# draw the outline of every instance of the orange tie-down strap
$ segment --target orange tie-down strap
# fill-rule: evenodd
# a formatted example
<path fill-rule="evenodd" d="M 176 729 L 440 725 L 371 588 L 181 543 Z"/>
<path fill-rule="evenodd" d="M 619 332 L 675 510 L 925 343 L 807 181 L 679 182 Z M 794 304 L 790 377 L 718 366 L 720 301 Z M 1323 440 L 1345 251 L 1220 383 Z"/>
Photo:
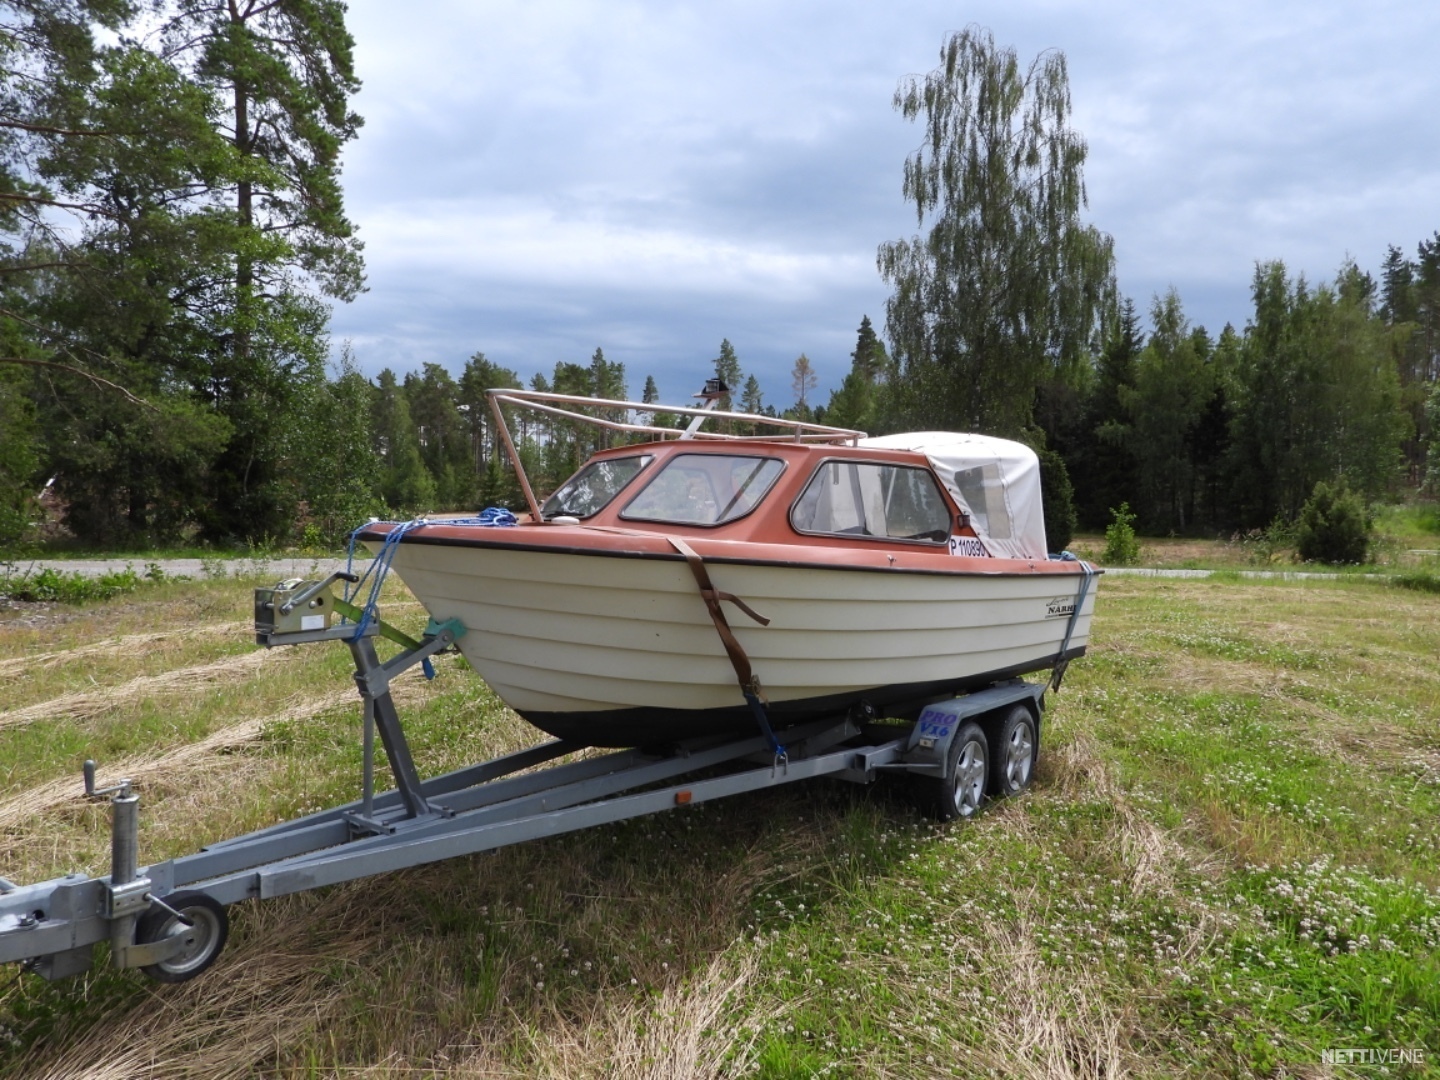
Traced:
<path fill-rule="evenodd" d="M 735 671 L 743 693 L 765 700 L 758 677 L 754 673 L 747 655 L 733 633 L 721 605 L 721 601 L 731 602 L 753 620 L 763 626 L 769 625 L 770 620 L 754 611 L 741 599 L 730 593 L 718 590 L 714 587 L 702 558 L 685 542 L 673 536 L 665 537 L 685 559 L 697 583 L 714 625 Z"/>

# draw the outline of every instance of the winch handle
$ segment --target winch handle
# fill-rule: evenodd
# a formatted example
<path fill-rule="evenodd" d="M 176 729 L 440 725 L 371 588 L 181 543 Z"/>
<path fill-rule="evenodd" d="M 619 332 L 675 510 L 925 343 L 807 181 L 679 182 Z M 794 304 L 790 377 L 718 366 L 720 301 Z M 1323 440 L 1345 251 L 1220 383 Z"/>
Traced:
<path fill-rule="evenodd" d="M 89 798 L 102 797 L 107 795 L 118 794 L 122 797 L 131 796 L 132 779 L 123 779 L 111 786 L 100 789 L 96 789 L 96 762 L 90 758 L 83 762 L 82 770 L 84 779 L 85 795 Z"/>
<path fill-rule="evenodd" d="M 353 584 L 360 580 L 359 575 L 344 571 L 334 571 L 323 579 L 317 582 L 297 596 L 293 597 L 279 609 L 281 614 L 287 615 L 294 609 L 307 603 L 315 596 L 326 589 L 337 580 Z"/>

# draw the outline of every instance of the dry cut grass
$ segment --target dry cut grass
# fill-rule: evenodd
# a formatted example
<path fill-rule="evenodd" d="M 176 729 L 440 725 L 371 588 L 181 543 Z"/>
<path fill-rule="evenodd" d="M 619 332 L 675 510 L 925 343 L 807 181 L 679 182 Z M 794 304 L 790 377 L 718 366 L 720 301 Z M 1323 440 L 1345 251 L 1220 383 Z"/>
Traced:
<path fill-rule="evenodd" d="M 1440 803 L 1440 599 L 1365 583 L 1245 584 L 1105 579 L 1091 652 L 1052 700 L 1036 789 L 954 829 L 919 823 L 900 783 L 865 791 L 818 782 L 233 910 L 233 941 L 215 972 L 182 987 L 154 987 L 135 974 L 98 970 L 83 984 L 12 983 L 0 998 L 0 1077 L 251 1077 L 925 1077 L 987 1075 L 1033 1078 L 1319 1076 L 1322 1047 L 1433 1044 L 1439 976 L 1440 854 L 1432 825 Z M 102 684 L 0 714 L 0 753 L 25 762 L 65 728 L 119 740 L 109 724 L 151 732 L 102 762 L 104 775 L 137 778 L 145 796 L 143 851 L 164 856 L 354 796 L 358 708 L 338 648 L 295 649 L 284 661 L 223 659 L 159 672 L 123 665 L 145 632 L 223 636 L 246 613 L 244 593 L 218 582 L 154 609 L 149 632 L 100 608 L 90 640 L 73 619 L 53 659 L 28 642 L 12 671 L 27 679 L 72 661 Z M 106 858 L 103 813 L 75 804 L 78 771 L 58 757 L 0 803 L 0 874 L 44 877 Z M 409 677 L 396 684 L 423 772 L 451 768 L 533 742 L 536 735 L 452 662 L 433 684 Z M 190 710 L 184 724 L 154 724 L 157 713 Z"/>
<path fill-rule="evenodd" d="M 540 1016 L 514 1015 L 511 1022 L 526 1035 L 520 1046 L 525 1054 L 522 1070 L 504 1059 L 511 1054 L 490 1046 L 446 1073 L 458 1077 L 543 1077 L 549 1080 L 588 1080 L 622 1076 L 639 1080 L 672 1080 L 683 1077 L 706 1080 L 743 1074 L 754 1064 L 754 1037 L 739 1037 L 728 1016 L 738 997 L 755 982 L 760 963 L 757 951 L 739 949 L 736 956 L 716 955 L 691 983 L 668 982 L 653 998 L 595 998 L 577 1015 L 566 1015 L 551 1004 Z"/>
<path fill-rule="evenodd" d="M 130 634 L 98 641 L 70 649 L 34 653 L 0 660 L 0 676 L 13 677 L 34 673 L 80 660 L 98 657 L 131 656 L 159 645 L 192 642 L 198 638 L 216 636 L 241 638 L 251 630 L 251 623 L 227 622 L 176 630 Z"/>
<path fill-rule="evenodd" d="M 332 992 L 335 973 L 377 947 L 381 934 L 368 917 L 369 898 L 365 889 L 353 886 L 328 893 L 319 903 L 291 900 L 277 901 L 257 917 L 256 933 L 232 946 L 224 978 L 198 981 L 177 987 L 112 997 L 60 1028 L 54 1041 L 61 1051 L 46 1046 L 13 1061 L 15 1075 L 60 1080 L 224 1080 L 254 1076 L 274 1062 L 285 1047 L 315 1036 L 348 1005 Z M 327 939 L 327 964 L 317 965 L 310 946 L 312 924 L 349 926 L 350 932 Z"/>
<path fill-rule="evenodd" d="M 221 683 L 239 681 L 254 675 L 262 668 L 283 662 L 288 657 L 286 653 L 256 651 L 212 663 L 180 668 L 158 675 L 136 677 L 120 686 L 65 695 L 22 708 L 0 712 L 0 729 L 28 723 L 41 719 L 82 721 L 108 712 L 127 700 L 162 696 L 192 694 L 202 688 Z"/>
<path fill-rule="evenodd" d="M 139 791 L 160 778 L 184 775 L 206 785 L 214 781 L 205 774 L 217 770 L 231 770 L 230 754 L 256 741 L 268 723 L 302 721 L 351 703 L 354 694 L 337 692 L 312 700 L 295 702 L 274 715 L 263 719 L 252 719 L 222 728 L 199 740 L 171 750 L 107 762 L 105 773 L 97 778 L 97 784 L 102 787 L 123 777 L 132 780 Z M 29 819 L 74 802 L 77 786 L 75 778 L 67 777 L 33 787 L 0 801 L 0 831 L 10 832 L 18 829 Z"/>

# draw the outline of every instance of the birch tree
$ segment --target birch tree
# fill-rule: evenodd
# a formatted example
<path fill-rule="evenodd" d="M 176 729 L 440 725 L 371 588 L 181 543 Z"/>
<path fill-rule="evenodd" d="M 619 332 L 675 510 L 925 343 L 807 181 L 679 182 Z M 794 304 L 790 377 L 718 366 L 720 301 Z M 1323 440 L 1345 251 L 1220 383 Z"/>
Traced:
<path fill-rule="evenodd" d="M 902 373 L 900 411 L 907 423 L 922 427 L 952 427 L 1015 435 L 1030 421 L 1036 386 L 1046 371 L 1082 362 L 1098 338 L 1116 301 L 1111 237 L 1082 222 L 1086 143 L 1070 125 L 1071 102 L 1064 53 L 1048 50 L 1025 68 L 1013 49 L 998 47 L 989 31 L 973 26 L 952 36 L 941 50 L 941 66 L 927 75 L 903 80 L 893 101 L 906 120 L 922 124 L 923 142 L 904 164 L 903 194 L 914 207 L 921 235 L 881 244 L 876 263 L 893 291 L 886 308 L 887 328 Z"/>

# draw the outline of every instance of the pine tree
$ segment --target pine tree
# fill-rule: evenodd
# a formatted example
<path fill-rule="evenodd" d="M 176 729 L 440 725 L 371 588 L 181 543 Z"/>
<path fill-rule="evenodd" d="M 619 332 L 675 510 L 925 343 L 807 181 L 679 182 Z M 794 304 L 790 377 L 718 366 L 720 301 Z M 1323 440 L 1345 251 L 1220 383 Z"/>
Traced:
<path fill-rule="evenodd" d="M 1080 524 L 1091 529 L 1103 529 L 1111 520 L 1111 509 L 1123 502 L 1139 502 L 1139 476 L 1130 433 L 1130 415 L 1123 403 L 1124 395 L 1135 386 L 1135 367 L 1145 342 L 1133 300 L 1127 297 L 1121 302 L 1119 319 L 1098 358 L 1095 377 L 1086 403 L 1079 444 L 1067 462 L 1077 496 L 1077 512 Z"/>
<path fill-rule="evenodd" d="M 1420 346 L 1424 364 L 1417 373 L 1420 379 L 1433 383 L 1440 380 L 1440 230 L 1429 240 L 1422 240 L 1417 247 L 1416 278 L 1416 318 L 1419 324 Z"/>
<path fill-rule="evenodd" d="M 888 362 L 888 358 L 884 345 L 879 339 L 874 330 L 868 315 L 863 315 L 857 334 L 856 349 L 851 353 L 852 369 L 873 383 L 878 378 L 882 375 Z"/>
<path fill-rule="evenodd" d="M 1119 388 L 1121 404 L 1130 419 L 1125 440 L 1138 465 L 1138 509 L 1140 521 L 1151 530 L 1162 533 L 1193 527 L 1197 498 L 1194 437 L 1214 396 L 1213 371 L 1209 365 L 1209 344 L 1203 330 L 1192 332 L 1177 292 L 1172 288 L 1163 298 L 1156 297 L 1152 309 L 1153 334 L 1134 365 L 1134 386 Z"/>
<path fill-rule="evenodd" d="M 373 451 L 371 404 L 374 390 L 357 368 L 347 345 L 335 366 L 335 377 L 315 387 L 315 394 L 305 408 L 309 419 L 307 452 L 301 457 L 302 487 L 306 509 L 305 540 L 329 546 L 339 545 L 354 527 L 385 510 L 376 492 L 381 481 L 379 461 Z"/>
<path fill-rule="evenodd" d="M 230 304 L 206 384 L 219 412 L 233 422 L 236 432 L 215 466 L 207 531 L 213 536 L 253 534 L 256 522 L 277 525 L 274 495 L 286 464 L 269 435 L 289 422 L 293 402 L 287 390 L 304 371 L 323 374 L 324 350 L 320 348 L 327 313 L 312 295 L 296 290 L 291 279 L 300 271 L 325 295 L 348 301 L 364 284 L 359 243 L 344 212 L 339 177 L 340 152 L 362 123 L 348 107 L 348 98 L 360 88 L 353 69 L 353 42 L 345 27 L 341 0 L 270 3 L 242 0 L 220 5 L 198 0 L 178 0 L 162 8 L 164 55 L 207 93 L 232 150 L 229 174 L 208 193 L 213 202 L 229 199 L 237 229 L 232 248 L 234 276 L 223 284 Z"/>
<path fill-rule="evenodd" d="M 807 411 L 807 397 L 809 392 L 818 386 L 818 376 L 815 372 L 812 364 L 807 355 L 802 352 L 795 362 L 792 368 L 792 385 L 795 395 L 797 409 L 803 412 Z"/>
<path fill-rule="evenodd" d="M 1388 325 L 1418 322 L 1415 288 L 1417 266 L 1405 257 L 1401 249 L 1392 245 L 1387 250 L 1382 266 L 1381 302 L 1379 313 Z"/>
<path fill-rule="evenodd" d="M 730 410 L 734 393 L 741 389 L 742 373 L 739 362 L 733 347 L 727 338 L 722 340 L 718 356 L 714 362 L 714 373 L 727 389 L 727 395 L 720 401 L 718 408 Z"/>
<path fill-rule="evenodd" d="M 42 482 L 37 478 L 39 459 L 35 449 L 37 434 L 33 406 L 19 387 L 23 377 L 18 371 L 0 368 L 0 550 L 9 552 L 29 533 L 31 523 L 39 517 L 35 496 Z"/>
<path fill-rule="evenodd" d="M 464 415 L 473 466 L 477 473 L 485 473 L 492 463 L 500 466 L 503 453 L 502 443 L 494 422 L 486 391 L 491 389 L 520 388 L 522 383 L 516 372 L 490 362 L 483 352 L 476 352 L 468 359 L 460 377 L 458 391 L 459 407 Z"/>
<path fill-rule="evenodd" d="M 1440 232 L 1432 242 L 1421 241 L 1417 248 L 1418 262 L 1407 259 L 1398 247 L 1388 246 L 1381 273 L 1379 316 L 1391 330 L 1391 343 L 1401 387 L 1402 407 L 1409 417 L 1412 433 L 1404 442 L 1403 451 L 1411 484 L 1419 485 L 1425 481 L 1426 445 L 1431 431 L 1426 405 L 1431 386 L 1440 374 L 1440 360 L 1435 351 L 1440 348 Z"/>
<path fill-rule="evenodd" d="M 357 88 L 340 0 L 275 3 L 241 0 L 227 5 L 171 0 L 142 5 L 109 0 L 56 0 L 9 6 L 0 18 L 0 164 L 0 227 L 9 243 L 2 307 L 33 332 L 27 349 L 9 359 L 65 373 L 46 386 L 44 431 L 78 530 L 91 539 L 124 534 L 158 535 L 198 523 L 210 537 L 280 535 L 289 530 L 302 486 L 304 408 L 325 379 L 327 310 L 321 296 L 347 300 L 362 286 L 359 246 L 342 209 L 338 154 L 359 125 L 346 100 Z M 56 228 L 55 212 L 76 214 L 74 228 Z M 96 387 L 116 400 L 92 403 Z"/>
<path fill-rule="evenodd" d="M 1239 519 L 1246 526 L 1267 526 L 1277 515 L 1292 520 L 1318 483 L 1344 478 L 1351 489 L 1373 499 L 1386 490 L 1397 474 L 1403 425 L 1398 377 L 1389 343 L 1390 328 L 1373 312 L 1373 286 L 1349 264 L 1341 270 L 1334 285 L 1311 290 L 1302 277 L 1293 281 L 1280 261 L 1257 266 L 1253 287 L 1255 311 L 1247 330 L 1236 373 L 1232 423 L 1231 466 Z"/>
<path fill-rule="evenodd" d="M 435 508 L 449 510 L 470 508 L 475 501 L 478 478 L 471 451 L 469 434 L 460 407 L 460 387 L 446 369 L 435 363 L 425 363 L 420 375 L 406 374 L 403 385 L 407 403 L 421 449 L 421 458 L 435 483 Z"/>
<path fill-rule="evenodd" d="M 1424 483 L 1431 495 L 1440 494 L 1440 382 L 1433 384 L 1426 404 L 1426 412 L 1429 432 L 1427 466 Z"/>
<path fill-rule="evenodd" d="M 628 390 L 623 363 L 611 363 L 605 359 L 602 349 L 597 347 L 593 355 L 590 369 L 591 383 L 591 393 L 600 398 L 612 400 L 624 400 L 628 398 Z M 587 433 L 588 439 L 587 445 L 592 449 L 608 448 L 614 441 L 616 435 L 607 429 L 592 429 Z M 606 419 L 616 422 L 624 422 L 628 413 L 622 409 L 598 409 L 597 414 Z"/>
<path fill-rule="evenodd" d="M 724 410 L 731 410 L 737 393 L 741 388 L 742 374 L 738 358 L 732 345 L 727 338 L 722 340 L 718 356 L 714 362 L 715 376 L 728 390 L 717 404 L 717 408 Z M 729 420 L 719 420 L 717 429 L 726 433 L 735 433 L 735 423 Z"/>
<path fill-rule="evenodd" d="M 407 516 L 434 509 L 435 484 L 421 457 L 418 435 L 411 417 L 407 400 L 393 372 L 387 368 L 381 372 L 372 396 L 372 430 L 377 458 L 381 461 L 378 495 L 392 513 Z"/>

